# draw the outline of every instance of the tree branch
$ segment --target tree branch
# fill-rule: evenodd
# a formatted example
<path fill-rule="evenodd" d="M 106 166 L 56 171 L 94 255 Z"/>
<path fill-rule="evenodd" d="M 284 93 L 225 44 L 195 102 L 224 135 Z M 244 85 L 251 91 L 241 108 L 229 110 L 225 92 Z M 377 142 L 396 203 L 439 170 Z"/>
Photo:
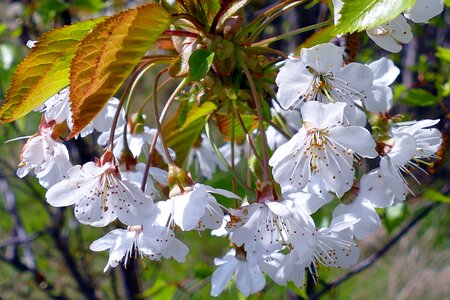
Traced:
<path fill-rule="evenodd" d="M 317 299 L 326 293 L 331 289 L 341 284 L 355 275 L 365 270 L 370 267 L 374 264 L 383 256 L 404 236 L 421 220 L 427 216 L 432 210 L 441 203 L 434 202 L 427 206 L 415 217 L 400 231 L 382 248 L 377 251 L 365 259 L 355 266 L 348 272 L 340 276 L 330 283 L 325 284 L 325 287 L 321 291 L 316 294 L 312 294 L 312 299 Z"/>

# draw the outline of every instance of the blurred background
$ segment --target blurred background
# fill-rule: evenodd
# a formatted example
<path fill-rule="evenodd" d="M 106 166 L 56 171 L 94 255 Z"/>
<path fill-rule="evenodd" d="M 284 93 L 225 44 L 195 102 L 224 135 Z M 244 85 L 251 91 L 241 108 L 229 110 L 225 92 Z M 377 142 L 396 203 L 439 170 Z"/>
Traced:
<path fill-rule="evenodd" d="M 281 287 L 269 281 L 264 291 L 252 298 L 277 299 L 450 299 L 450 212 L 448 148 L 448 132 L 450 81 L 450 11 L 447 6 L 442 14 L 424 26 L 413 25 L 414 40 L 398 54 L 385 53 L 362 33 L 340 38 L 337 42 L 346 47 L 348 60 L 368 63 L 382 56 L 389 56 L 402 71 L 393 87 L 396 103 L 394 113 L 410 115 L 411 119 L 442 119 L 438 126 L 444 137 L 443 146 L 433 167 L 427 169 L 430 176 L 419 175 L 422 185 L 412 186 L 417 196 L 411 196 L 408 201 L 392 208 L 380 211 L 384 226 L 376 234 L 360 243 L 362 262 L 356 275 L 345 270 L 320 270 L 321 277 L 317 286 L 309 285 L 301 291 L 292 286 Z M 224 255 L 228 245 L 226 238 L 210 238 L 209 233 L 184 233 L 179 236 L 191 249 L 185 264 L 179 264 L 173 261 L 153 262 L 142 260 L 125 268 L 121 267 L 102 273 L 108 257 L 108 252 L 94 253 L 89 250 L 90 243 L 108 232 L 109 228 L 94 228 L 80 225 L 73 217 L 72 208 L 53 208 L 46 203 L 44 190 L 32 175 L 20 180 L 15 174 L 21 148 L 27 139 L 5 143 L 14 138 L 35 134 L 41 114 L 31 112 L 26 118 L 0 126 L 0 299 L 132 299 L 135 290 L 141 290 L 140 298 L 169 299 L 205 299 L 209 297 L 209 278 L 214 270 L 213 259 Z M 30 50 L 25 46 L 28 40 L 36 40 L 39 35 L 53 28 L 102 15 L 109 15 L 147 1 L 60 0 L 20 1 L 0 0 L 0 99 L 3 99 L 15 68 Z M 305 5 L 300 6 L 277 19 L 264 33 L 265 38 L 331 18 L 327 1 L 306 1 Z M 99 155 L 95 135 L 83 140 L 73 140 L 66 143 L 71 155 L 72 163 L 81 165 Z M 294 54 L 301 47 L 310 47 L 312 31 L 272 45 L 271 47 Z M 246 17 L 250 20 L 273 1 L 254 0 L 245 10 Z M 229 174 L 222 174 L 208 184 L 224 187 L 230 184 Z M 233 286 L 229 294 L 222 294 L 222 299 L 241 298 Z M 315 40 L 330 41 L 329 33 L 317 31 Z M 331 215 L 332 207 L 323 215 Z"/>

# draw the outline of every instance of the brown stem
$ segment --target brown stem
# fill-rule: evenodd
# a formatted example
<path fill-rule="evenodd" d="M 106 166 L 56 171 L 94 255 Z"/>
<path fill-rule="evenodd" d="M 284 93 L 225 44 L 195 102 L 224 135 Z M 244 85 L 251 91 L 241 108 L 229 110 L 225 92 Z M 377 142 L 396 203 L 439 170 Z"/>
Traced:
<path fill-rule="evenodd" d="M 169 98 L 164 107 L 159 118 L 159 123 L 162 124 L 167 113 L 169 108 L 183 87 L 188 83 L 188 79 L 186 77 L 177 87 Z M 158 137 L 157 133 L 153 138 L 150 147 L 147 162 L 145 167 L 144 172 L 143 180 L 141 184 L 141 190 L 145 191 L 145 187 L 147 182 L 148 177 L 149 169 L 151 165 L 153 157 L 153 153 L 155 149 Z"/>
<path fill-rule="evenodd" d="M 195 33 L 186 31 L 178 30 L 167 30 L 163 32 L 163 35 L 176 36 L 187 37 L 198 38 L 199 35 Z"/>
<path fill-rule="evenodd" d="M 268 159 L 268 155 L 267 150 L 268 148 L 267 139 L 264 126 L 263 116 L 261 108 L 261 101 L 254 82 L 250 72 L 245 63 L 241 62 L 241 66 L 247 78 L 248 82 L 250 86 L 252 96 L 255 103 L 258 119 L 259 129 L 261 137 L 262 145 L 262 151 L 263 169 L 264 181 L 270 182 Z"/>
<path fill-rule="evenodd" d="M 168 72 L 168 68 L 165 68 L 159 72 L 156 77 L 155 80 L 153 88 L 153 109 L 154 117 L 156 125 L 157 133 L 158 134 L 161 141 L 162 147 L 167 159 L 168 164 L 171 165 L 175 165 L 175 164 L 171 157 L 166 143 L 164 139 L 160 119 L 159 121 L 158 104 L 158 83 L 160 79 L 164 74 Z"/>

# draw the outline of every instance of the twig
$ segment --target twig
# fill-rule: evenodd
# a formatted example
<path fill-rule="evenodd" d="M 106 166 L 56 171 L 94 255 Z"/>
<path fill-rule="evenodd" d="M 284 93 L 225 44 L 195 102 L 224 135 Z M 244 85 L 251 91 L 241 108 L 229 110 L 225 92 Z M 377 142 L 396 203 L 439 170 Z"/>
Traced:
<path fill-rule="evenodd" d="M 32 242 L 36 239 L 44 234 L 44 232 L 39 232 L 41 233 L 36 233 L 29 236 L 20 238 L 21 237 L 10 237 L 0 241 L 0 249 L 3 248 L 10 246 L 15 245 L 27 244 Z"/>
<path fill-rule="evenodd" d="M 0 177 L 0 193 L 2 194 L 6 210 L 11 217 L 14 225 L 15 236 L 0 242 L 0 248 L 6 247 L 7 249 L 5 256 L 0 256 L 0 260 L 11 265 L 20 272 L 30 272 L 33 274 L 33 278 L 36 283 L 43 291 L 47 292 L 50 298 L 55 299 L 66 299 L 66 297 L 62 295 L 54 295 L 54 287 L 37 268 L 35 262 L 29 243 L 42 234 L 43 232 L 28 236 L 23 226 L 16 207 L 15 195 L 11 190 L 5 178 Z M 23 249 L 24 262 L 22 262 L 18 255 L 17 246 L 21 245 Z"/>
<path fill-rule="evenodd" d="M 405 235 L 421 220 L 427 216 L 432 210 L 441 203 L 434 202 L 427 206 L 400 231 L 382 248 L 365 259 L 355 266 L 348 272 L 340 276 L 330 283 L 326 284 L 324 288 L 318 293 L 311 296 L 312 298 L 317 299 L 326 293 L 331 289 L 336 287 L 355 275 L 361 272 L 370 267 L 374 264 L 384 255 Z"/>
<path fill-rule="evenodd" d="M 64 209 L 59 209 L 57 214 L 55 218 L 55 221 L 50 230 L 50 235 L 54 240 L 56 247 L 60 252 L 63 258 L 64 262 L 75 280 L 78 286 L 80 292 L 88 299 L 98 299 L 95 290 L 93 283 L 83 277 L 78 267 L 74 258 L 70 252 L 68 243 L 67 238 L 63 236 L 60 230 L 63 226 L 62 225 L 64 218 Z"/>
<path fill-rule="evenodd" d="M 17 209 L 15 197 L 14 193 L 10 189 L 6 179 L 0 177 L 0 191 L 3 196 L 5 208 L 7 212 L 11 217 L 13 223 L 15 236 L 19 239 L 24 240 L 28 239 L 28 237 Z M 27 243 L 22 244 L 23 248 L 23 256 L 25 265 L 30 269 L 35 270 L 36 266 L 34 257 L 30 247 Z M 16 252 L 16 244 L 10 244 L 14 250 L 13 252 Z M 18 255 L 15 253 L 13 254 L 16 256 Z"/>

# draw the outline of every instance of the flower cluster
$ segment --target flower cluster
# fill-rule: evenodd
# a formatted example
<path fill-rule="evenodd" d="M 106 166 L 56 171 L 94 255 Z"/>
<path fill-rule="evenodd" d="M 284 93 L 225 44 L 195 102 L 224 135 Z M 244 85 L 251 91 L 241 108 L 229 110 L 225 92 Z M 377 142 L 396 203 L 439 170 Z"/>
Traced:
<path fill-rule="evenodd" d="M 408 194 L 413 192 L 409 179 L 417 180 L 412 170 L 426 171 L 419 165 L 435 157 L 442 141 L 441 134 L 434 126 L 439 120 L 399 122 L 388 114 L 393 102 L 392 84 L 399 73 L 393 62 L 384 57 L 368 65 L 344 62 L 344 49 L 330 43 L 302 49 L 299 57 L 291 56 L 282 63 L 276 79 L 278 89 L 271 111 L 284 126 L 270 125 L 246 134 L 248 139 L 242 143 L 226 143 L 220 148 L 213 144 L 209 135 L 199 134 L 198 141 L 188 154 L 185 168 L 195 169 L 194 176 L 174 163 L 177 153 L 167 147 L 160 128 L 153 129 L 144 125 L 142 115 L 137 114 L 127 119 L 119 99 L 112 98 L 90 124 L 80 132 L 81 138 L 97 132 L 97 144 L 104 147 L 104 154 L 94 161 L 72 166 L 67 149 L 60 137 L 73 127 L 68 87 L 46 101 L 39 110 L 43 113 L 38 132 L 30 138 L 23 148 L 17 175 L 23 177 L 33 170 L 41 185 L 47 189 L 46 198 L 49 204 L 56 207 L 73 206 L 76 219 L 83 224 L 99 227 L 115 224 L 120 226 L 90 244 L 91 251 L 110 251 L 105 271 L 136 257 L 158 260 L 168 257 L 183 263 L 190 249 L 175 234 L 180 231 L 214 231 L 214 235 L 228 238 L 233 248 L 213 263 L 218 266 L 211 279 L 211 296 L 219 296 L 233 278 L 244 297 L 262 290 L 266 281 L 265 274 L 281 286 L 291 282 L 301 288 L 305 283 L 306 271 L 317 281 L 320 266 L 348 268 L 357 263 L 359 256 L 357 240 L 364 239 L 380 227 L 381 221 L 376 209 L 389 207 L 405 200 Z M 203 178 L 211 179 L 217 171 L 231 170 L 252 156 L 262 161 L 265 174 L 256 180 L 256 195 L 245 195 L 246 202 L 236 193 L 200 183 Z M 329 223 L 317 225 L 312 216 L 326 204 L 334 207 Z M 269 141 L 261 146 L 274 151 L 271 158 L 258 155 L 253 136 L 269 136 Z M 383 44 L 375 32 L 404 25 L 404 17 L 400 16 L 389 24 L 367 31 L 373 40 Z M 422 16 L 420 8 L 414 7 L 404 15 L 416 22 L 426 22 L 431 16 Z M 227 208 L 217 198 L 218 194 L 239 204 Z M 160 168 L 150 166 L 158 152 L 161 157 Z M 375 168 L 369 169 L 368 159 Z M 147 164 L 139 162 L 147 157 Z M 415 6 L 424 5 L 421 0 Z"/>

